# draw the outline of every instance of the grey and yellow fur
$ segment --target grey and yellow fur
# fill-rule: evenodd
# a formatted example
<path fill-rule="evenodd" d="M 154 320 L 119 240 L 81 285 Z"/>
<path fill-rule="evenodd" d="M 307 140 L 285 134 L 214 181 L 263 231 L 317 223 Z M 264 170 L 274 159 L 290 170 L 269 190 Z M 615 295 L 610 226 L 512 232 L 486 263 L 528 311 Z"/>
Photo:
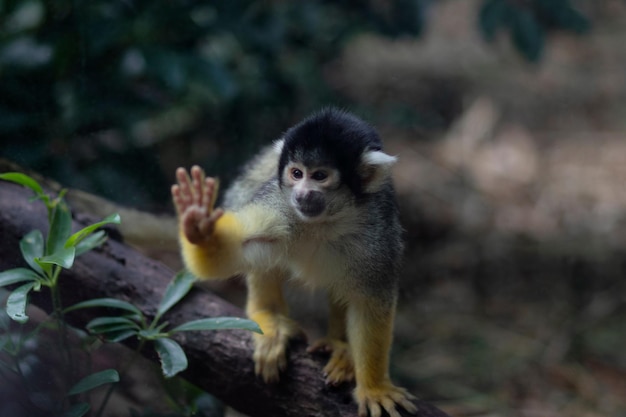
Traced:
<path fill-rule="evenodd" d="M 330 360 L 324 369 L 329 385 L 356 379 L 355 398 L 361 415 L 379 416 L 384 408 L 392 417 L 398 416 L 397 404 L 410 412 L 417 411 L 407 391 L 392 384 L 387 373 L 403 245 L 402 234 L 390 171 L 395 158 L 383 153 L 379 136 L 371 126 L 349 113 L 331 108 L 315 114 L 290 129 L 272 146 L 266 148 L 244 168 L 242 174 L 225 193 L 223 209 L 212 209 L 216 191 L 213 179 L 205 177 L 198 167 L 192 168 L 191 177 L 182 169 L 177 170 L 178 184 L 173 187 L 174 201 L 179 215 L 182 252 L 187 267 L 199 277 L 208 279 L 227 278 L 236 274 L 246 274 L 248 287 L 247 315 L 259 323 L 264 335 L 255 335 L 255 372 L 268 382 L 277 381 L 281 371 L 285 369 L 288 341 L 300 332 L 298 325 L 288 317 L 288 308 L 282 293 L 283 282 L 293 280 L 314 288 L 324 288 L 329 295 L 330 311 L 328 336 L 310 346 L 309 350 L 330 352 Z"/>

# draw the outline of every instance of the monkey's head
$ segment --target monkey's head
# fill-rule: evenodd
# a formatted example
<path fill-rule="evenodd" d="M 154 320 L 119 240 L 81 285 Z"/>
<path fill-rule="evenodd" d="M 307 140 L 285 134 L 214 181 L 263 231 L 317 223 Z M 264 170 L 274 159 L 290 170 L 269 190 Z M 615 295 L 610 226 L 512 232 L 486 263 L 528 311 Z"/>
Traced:
<path fill-rule="evenodd" d="M 397 159 L 383 152 L 380 137 L 372 126 L 348 112 L 332 108 L 327 108 L 307 118 L 287 131 L 281 140 L 276 143 L 276 149 L 280 154 L 278 169 L 279 185 L 300 218 L 306 221 L 322 220 L 340 213 L 347 206 L 356 204 L 365 197 L 378 192 L 389 178 L 390 168 Z"/>

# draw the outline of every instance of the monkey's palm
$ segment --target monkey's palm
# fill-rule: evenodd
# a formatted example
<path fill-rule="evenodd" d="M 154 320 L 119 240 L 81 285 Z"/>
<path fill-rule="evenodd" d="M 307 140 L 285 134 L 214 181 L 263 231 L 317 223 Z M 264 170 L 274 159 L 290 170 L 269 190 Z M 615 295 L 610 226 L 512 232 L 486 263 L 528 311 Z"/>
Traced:
<path fill-rule="evenodd" d="M 178 168 L 176 172 L 177 184 L 172 186 L 172 196 L 175 207 L 178 214 L 181 228 L 182 231 L 189 242 L 196 245 L 205 243 L 210 239 L 214 229 L 216 221 L 222 216 L 224 210 L 218 209 L 213 209 L 217 194 L 217 183 L 215 179 L 211 178 L 206 178 L 204 173 L 200 167 L 193 166 L 189 176 L 184 168 Z"/>

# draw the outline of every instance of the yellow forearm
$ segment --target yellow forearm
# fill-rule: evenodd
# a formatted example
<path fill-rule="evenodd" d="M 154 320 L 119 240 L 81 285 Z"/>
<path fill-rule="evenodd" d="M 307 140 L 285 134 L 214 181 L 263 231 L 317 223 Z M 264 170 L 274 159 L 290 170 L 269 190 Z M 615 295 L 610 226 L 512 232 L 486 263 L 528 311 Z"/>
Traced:
<path fill-rule="evenodd" d="M 235 214 L 227 211 L 216 223 L 211 239 L 203 244 L 197 245 L 190 243 L 186 238 L 181 229 L 180 234 L 181 249 L 184 262 L 188 270 L 201 279 L 224 279 L 242 272 L 241 255 L 242 242 L 244 238 L 241 223 Z"/>
<path fill-rule="evenodd" d="M 180 234 L 181 249 L 184 262 L 187 268 L 197 277 L 205 279 L 225 279 L 240 273 L 248 272 L 251 267 L 273 264 L 271 248 L 275 245 L 283 245 L 288 241 L 289 233 L 289 228 L 281 213 L 269 207 L 251 204 L 235 212 L 227 211 L 217 221 L 211 237 L 204 244 L 193 244 L 188 241 L 181 229 Z M 244 247 L 249 243 L 254 241 L 271 245 L 266 247 L 269 251 L 250 250 L 246 251 Z"/>

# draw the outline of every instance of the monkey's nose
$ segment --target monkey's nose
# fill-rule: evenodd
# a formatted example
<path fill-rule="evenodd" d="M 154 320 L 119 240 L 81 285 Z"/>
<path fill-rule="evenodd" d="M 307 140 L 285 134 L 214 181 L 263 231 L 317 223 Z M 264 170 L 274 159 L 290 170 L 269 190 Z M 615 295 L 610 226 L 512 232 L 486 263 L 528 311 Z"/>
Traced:
<path fill-rule="evenodd" d="M 316 191 L 311 191 L 303 195 L 296 196 L 296 202 L 298 206 L 299 211 L 305 216 L 310 217 L 315 217 L 319 215 L 324 211 L 325 207 L 325 201 L 323 193 Z"/>

